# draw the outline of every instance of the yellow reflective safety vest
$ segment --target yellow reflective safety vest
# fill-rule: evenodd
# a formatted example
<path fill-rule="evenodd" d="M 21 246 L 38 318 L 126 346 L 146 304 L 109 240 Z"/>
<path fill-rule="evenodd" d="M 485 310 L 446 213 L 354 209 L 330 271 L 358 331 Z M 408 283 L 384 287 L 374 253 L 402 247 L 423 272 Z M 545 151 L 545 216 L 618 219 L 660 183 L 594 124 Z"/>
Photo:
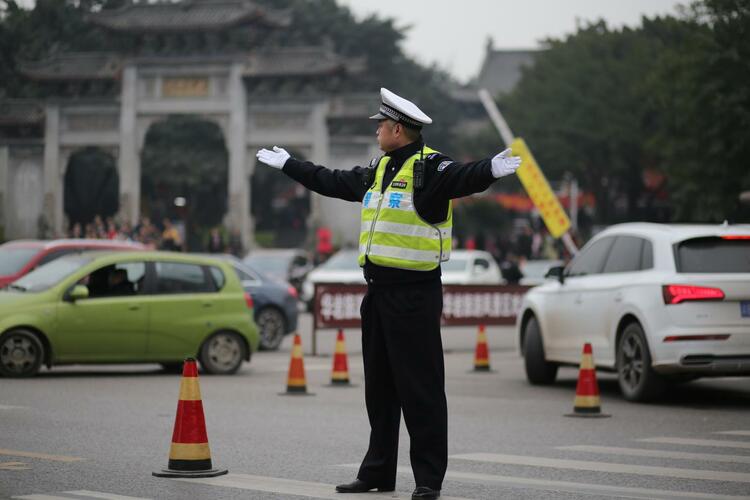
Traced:
<path fill-rule="evenodd" d="M 374 181 L 362 200 L 361 227 L 359 242 L 359 265 L 364 266 L 366 257 L 373 263 L 380 266 L 420 271 L 429 271 L 438 267 L 440 262 L 449 260 L 452 243 L 452 205 L 449 200 L 447 220 L 437 224 L 430 224 L 419 216 L 414 206 L 414 165 L 416 161 L 436 151 L 424 146 L 422 151 L 408 158 L 394 178 L 381 194 L 381 188 L 384 176 L 390 157 L 386 156 L 382 157 L 377 166 Z"/>

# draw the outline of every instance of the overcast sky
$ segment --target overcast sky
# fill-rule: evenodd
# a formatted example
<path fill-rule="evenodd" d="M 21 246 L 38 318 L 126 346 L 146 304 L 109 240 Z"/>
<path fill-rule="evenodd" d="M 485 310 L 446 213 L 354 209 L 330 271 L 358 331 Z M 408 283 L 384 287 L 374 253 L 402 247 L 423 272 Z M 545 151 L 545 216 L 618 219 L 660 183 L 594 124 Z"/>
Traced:
<path fill-rule="evenodd" d="M 604 18 L 610 27 L 635 26 L 639 24 L 642 16 L 652 17 L 665 14 L 676 14 L 676 5 L 688 3 L 671 0 L 453 0 L 447 1 L 419 0 L 336 0 L 339 4 L 348 6 L 358 20 L 374 13 L 381 17 L 389 17 L 397 20 L 396 27 L 412 25 L 402 46 L 406 52 L 421 62 L 427 64 L 436 63 L 464 82 L 477 74 L 483 59 L 487 38 L 492 37 L 495 48 L 536 48 L 544 38 L 560 38 L 575 31 L 577 19 L 583 22 Z"/>

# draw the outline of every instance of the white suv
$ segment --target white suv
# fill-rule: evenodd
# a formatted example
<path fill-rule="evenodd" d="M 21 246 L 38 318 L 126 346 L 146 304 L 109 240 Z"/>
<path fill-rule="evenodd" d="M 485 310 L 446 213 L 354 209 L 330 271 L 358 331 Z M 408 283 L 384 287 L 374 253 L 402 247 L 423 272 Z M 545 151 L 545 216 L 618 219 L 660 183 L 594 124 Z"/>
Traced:
<path fill-rule="evenodd" d="M 552 268 L 547 283 L 529 290 L 523 301 L 517 321 L 517 338 L 519 349 L 525 359 L 527 378 L 532 384 L 548 384 L 554 382 L 559 365 L 576 365 L 580 362 L 582 346 L 591 342 L 597 369 L 617 370 L 620 388 L 627 400 L 648 400 L 657 397 L 670 381 L 685 381 L 704 376 L 750 375 L 750 225 L 693 225 L 628 223 L 613 226 L 595 236 L 566 268 Z"/>

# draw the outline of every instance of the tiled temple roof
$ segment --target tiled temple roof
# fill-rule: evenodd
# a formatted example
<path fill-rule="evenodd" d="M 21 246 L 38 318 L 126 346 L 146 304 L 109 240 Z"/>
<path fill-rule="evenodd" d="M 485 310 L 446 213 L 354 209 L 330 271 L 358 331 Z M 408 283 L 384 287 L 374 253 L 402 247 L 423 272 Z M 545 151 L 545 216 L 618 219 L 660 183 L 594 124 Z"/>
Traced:
<path fill-rule="evenodd" d="M 341 72 L 352 73 L 358 73 L 364 70 L 365 64 L 364 59 L 357 59 L 345 58 L 324 47 L 281 47 L 283 48 L 264 49 L 251 53 L 245 63 L 244 76 L 250 78 L 282 76 L 306 76 L 332 74 Z"/>
<path fill-rule="evenodd" d="M 184 0 L 177 3 L 167 2 L 145 3 L 147 2 L 132 3 L 115 10 L 103 10 L 90 16 L 91 21 L 107 28 L 118 31 L 147 32 L 219 30 L 238 25 L 255 22 L 271 26 L 288 26 L 291 21 L 290 13 L 286 11 L 272 11 L 259 6 L 248 0 Z"/>
<path fill-rule="evenodd" d="M 44 122 L 44 108 L 42 102 L 26 99 L 4 99 L 0 101 L 0 125 L 25 125 L 38 124 Z"/>
<path fill-rule="evenodd" d="M 44 60 L 20 63 L 19 68 L 24 75 L 36 80 L 80 80 L 84 79 L 91 80 L 109 80 L 118 78 L 122 67 L 122 60 L 118 55 L 109 53 L 63 53 Z"/>

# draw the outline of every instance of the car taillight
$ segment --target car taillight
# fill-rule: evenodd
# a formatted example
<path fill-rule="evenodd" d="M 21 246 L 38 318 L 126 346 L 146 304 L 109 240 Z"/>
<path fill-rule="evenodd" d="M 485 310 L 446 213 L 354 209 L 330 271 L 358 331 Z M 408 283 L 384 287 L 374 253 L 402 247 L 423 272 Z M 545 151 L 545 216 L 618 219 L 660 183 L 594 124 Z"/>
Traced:
<path fill-rule="evenodd" d="M 717 288 L 686 285 L 662 285 L 664 302 L 668 305 L 673 304 L 678 304 L 685 301 L 702 301 L 723 300 L 725 296 L 723 291 Z"/>
<path fill-rule="evenodd" d="M 729 235 L 725 236 L 720 237 L 725 240 L 750 240 L 750 235 Z"/>
<path fill-rule="evenodd" d="M 253 309 L 254 305 L 253 300 L 250 294 L 246 292 L 245 293 L 244 295 L 245 299 L 246 305 L 248 309 Z"/>
<path fill-rule="evenodd" d="M 289 286 L 287 290 L 290 295 L 296 299 L 297 297 L 298 299 L 298 293 L 295 287 L 293 286 Z"/>

